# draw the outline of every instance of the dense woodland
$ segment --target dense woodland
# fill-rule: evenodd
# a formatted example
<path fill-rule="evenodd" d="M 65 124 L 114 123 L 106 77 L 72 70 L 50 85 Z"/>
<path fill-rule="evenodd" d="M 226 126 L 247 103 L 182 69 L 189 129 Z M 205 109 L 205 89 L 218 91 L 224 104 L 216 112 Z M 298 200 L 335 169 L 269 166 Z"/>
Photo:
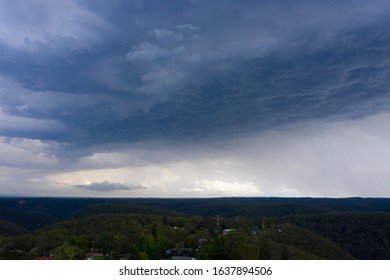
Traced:
<path fill-rule="evenodd" d="M 65 198 L 0 198 L 0 259 L 163 259 L 180 258 L 213 259 L 390 259 L 390 199 L 358 198 L 339 199 L 317 198 L 224 198 L 202 199 L 101 199 L 81 198 L 77 199 Z"/>

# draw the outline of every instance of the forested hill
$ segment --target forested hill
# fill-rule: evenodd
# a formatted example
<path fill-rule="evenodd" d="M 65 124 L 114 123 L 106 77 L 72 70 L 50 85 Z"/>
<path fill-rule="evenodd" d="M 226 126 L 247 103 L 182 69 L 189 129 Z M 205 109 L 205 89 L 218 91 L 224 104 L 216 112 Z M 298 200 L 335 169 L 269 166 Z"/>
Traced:
<path fill-rule="evenodd" d="M 234 198 L 178 199 L 138 198 L 124 199 L 66 198 L 16 198 L 0 198 L 0 259 L 28 259 L 45 256 L 49 258 L 66 259 L 85 259 L 92 251 L 99 252 L 101 258 L 118 259 L 154 259 L 169 258 L 179 254 L 202 259 L 390 259 L 390 199 L 382 198 L 346 198 L 342 199 L 320 198 Z"/>
<path fill-rule="evenodd" d="M 217 198 L 195 199 L 169 199 L 147 198 L 125 198 L 121 199 L 109 198 L 26 198 L 15 197 L 17 198 L 0 198 L 0 219 L 10 219 L 23 220 L 24 215 L 41 215 L 46 214 L 44 221 L 50 223 L 49 217 L 59 219 L 69 216 L 88 206 L 99 205 L 126 205 L 131 208 L 141 211 L 154 209 L 158 211 L 173 211 L 178 213 L 208 216 L 220 215 L 227 216 L 282 216 L 333 212 L 370 211 L 375 211 L 390 212 L 390 198 L 343 198 L 339 199 L 329 198 L 248 198 Z"/>

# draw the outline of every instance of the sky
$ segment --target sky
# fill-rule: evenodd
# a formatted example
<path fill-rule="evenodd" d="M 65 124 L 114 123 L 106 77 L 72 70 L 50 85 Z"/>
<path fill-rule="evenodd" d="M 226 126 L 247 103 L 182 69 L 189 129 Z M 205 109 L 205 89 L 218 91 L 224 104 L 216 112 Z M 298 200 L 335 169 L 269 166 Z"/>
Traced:
<path fill-rule="evenodd" d="M 390 2 L 386 0 L 271 1 L 267 0 L 203 0 L 55 0 L 0 0 L 0 195 L 94 197 L 226 197 L 237 196 L 328 197 L 390 197 Z"/>

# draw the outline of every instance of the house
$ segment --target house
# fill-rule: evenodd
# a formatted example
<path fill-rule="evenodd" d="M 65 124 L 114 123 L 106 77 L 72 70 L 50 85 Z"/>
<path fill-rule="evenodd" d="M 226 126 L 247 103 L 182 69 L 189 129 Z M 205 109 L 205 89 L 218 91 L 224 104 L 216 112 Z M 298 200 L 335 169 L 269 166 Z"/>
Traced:
<path fill-rule="evenodd" d="M 236 230 L 232 228 L 229 229 L 225 229 L 222 231 L 222 235 L 226 235 Z"/>

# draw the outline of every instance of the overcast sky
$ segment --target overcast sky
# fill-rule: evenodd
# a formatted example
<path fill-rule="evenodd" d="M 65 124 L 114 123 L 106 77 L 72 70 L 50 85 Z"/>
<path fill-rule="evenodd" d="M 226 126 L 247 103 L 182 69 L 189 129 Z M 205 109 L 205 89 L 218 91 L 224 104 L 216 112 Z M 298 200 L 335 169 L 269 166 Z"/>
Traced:
<path fill-rule="evenodd" d="M 111 0 L 0 0 L 0 195 L 123 197 L 206 197 L 237 196 L 390 197 L 390 0 L 271 1 L 267 0 L 246 1 L 158 0 L 143 1 Z"/>

